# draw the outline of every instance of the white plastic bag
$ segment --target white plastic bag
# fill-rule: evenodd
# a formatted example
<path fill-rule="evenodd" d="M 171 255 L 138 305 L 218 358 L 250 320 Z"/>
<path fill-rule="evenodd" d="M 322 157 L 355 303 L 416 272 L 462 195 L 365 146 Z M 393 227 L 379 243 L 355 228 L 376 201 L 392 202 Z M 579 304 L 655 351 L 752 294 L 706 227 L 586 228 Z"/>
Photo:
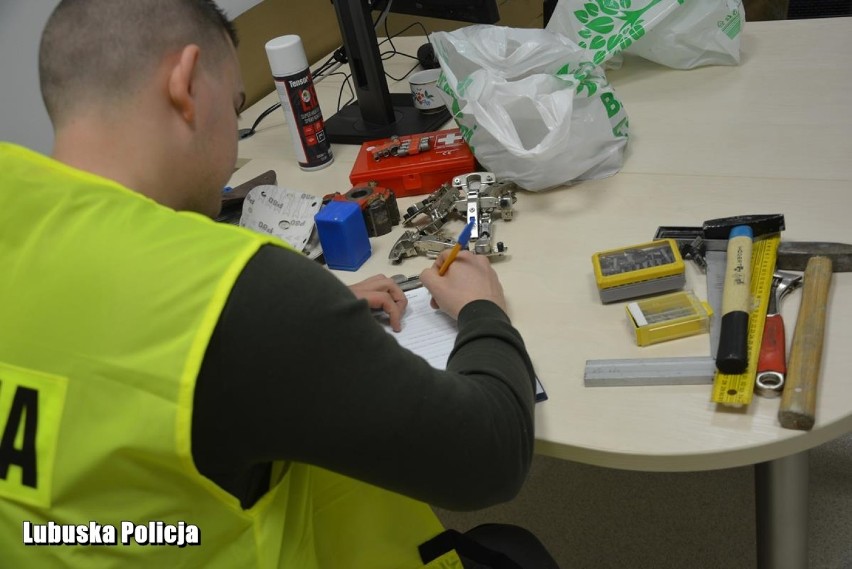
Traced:
<path fill-rule="evenodd" d="M 566 36 L 588 51 L 587 59 L 601 65 L 624 51 L 673 68 L 688 69 L 705 65 L 737 65 L 740 60 L 740 38 L 746 15 L 741 0 L 559 0 L 546 29 Z"/>
<path fill-rule="evenodd" d="M 584 51 L 568 38 L 543 30 L 474 25 L 451 32 L 435 32 L 430 37 L 442 68 L 438 84 L 446 103 L 478 161 L 500 179 L 510 180 L 527 190 L 542 190 L 572 181 L 605 177 L 617 173 L 623 162 L 623 153 L 627 140 L 627 116 L 601 69 L 585 61 Z"/>

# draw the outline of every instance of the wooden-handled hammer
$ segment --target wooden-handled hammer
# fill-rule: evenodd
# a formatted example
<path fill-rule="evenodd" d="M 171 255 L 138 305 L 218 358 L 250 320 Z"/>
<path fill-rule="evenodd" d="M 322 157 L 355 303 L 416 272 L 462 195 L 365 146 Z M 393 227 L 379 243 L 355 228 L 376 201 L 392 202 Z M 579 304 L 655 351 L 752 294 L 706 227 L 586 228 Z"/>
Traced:
<path fill-rule="evenodd" d="M 852 271 L 852 245 L 837 243 L 792 243 L 780 249 L 776 265 L 779 269 L 804 270 L 804 285 L 791 348 L 786 381 L 782 396 L 778 417 L 782 427 L 799 430 L 811 430 L 815 421 L 816 395 L 821 365 L 827 305 L 832 273 Z"/>

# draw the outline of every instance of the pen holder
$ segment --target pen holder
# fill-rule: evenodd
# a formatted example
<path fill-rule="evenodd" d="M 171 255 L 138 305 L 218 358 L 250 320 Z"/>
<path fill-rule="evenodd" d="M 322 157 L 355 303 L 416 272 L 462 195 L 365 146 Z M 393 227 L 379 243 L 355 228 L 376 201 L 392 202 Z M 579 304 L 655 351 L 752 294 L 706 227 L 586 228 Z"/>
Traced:
<path fill-rule="evenodd" d="M 354 202 L 336 201 L 331 201 L 316 214 L 315 219 L 318 234 L 327 266 L 332 269 L 355 271 L 371 256 L 371 248 L 364 218 L 359 204 Z"/>

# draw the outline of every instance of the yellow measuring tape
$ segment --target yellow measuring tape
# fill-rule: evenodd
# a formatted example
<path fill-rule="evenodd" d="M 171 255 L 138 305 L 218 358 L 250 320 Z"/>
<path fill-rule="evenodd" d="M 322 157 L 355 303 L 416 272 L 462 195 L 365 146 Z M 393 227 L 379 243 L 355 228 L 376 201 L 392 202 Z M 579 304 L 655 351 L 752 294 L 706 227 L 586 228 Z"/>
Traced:
<path fill-rule="evenodd" d="M 780 234 L 774 234 L 754 240 L 752 251 L 750 293 L 752 309 L 749 314 L 748 342 L 748 363 L 746 371 L 740 374 L 726 374 L 715 371 L 712 399 L 713 402 L 732 406 L 746 406 L 752 401 L 757 366 L 775 267 L 780 238 Z"/>

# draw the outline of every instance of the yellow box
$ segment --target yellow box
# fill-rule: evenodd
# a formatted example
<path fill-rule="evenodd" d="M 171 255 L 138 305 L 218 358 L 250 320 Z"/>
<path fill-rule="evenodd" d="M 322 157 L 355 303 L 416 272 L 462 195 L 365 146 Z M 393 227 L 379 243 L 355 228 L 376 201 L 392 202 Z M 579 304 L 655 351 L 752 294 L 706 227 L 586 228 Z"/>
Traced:
<path fill-rule="evenodd" d="M 708 303 L 700 301 L 691 291 L 681 291 L 626 304 L 626 311 L 628 319 L 635 332 L 637 344 L 643 346 L 708 332 L 712 310 Z"/>
<path fill-rule="evenodd" d="M 603 303 L 665 292 L 682 288 L 685 281 L 685 271 L 684 262 L 674 239 L 664 239 L 637 245 L 604 251 L 593 254 L 592 259 L 597 286 Z"/>

